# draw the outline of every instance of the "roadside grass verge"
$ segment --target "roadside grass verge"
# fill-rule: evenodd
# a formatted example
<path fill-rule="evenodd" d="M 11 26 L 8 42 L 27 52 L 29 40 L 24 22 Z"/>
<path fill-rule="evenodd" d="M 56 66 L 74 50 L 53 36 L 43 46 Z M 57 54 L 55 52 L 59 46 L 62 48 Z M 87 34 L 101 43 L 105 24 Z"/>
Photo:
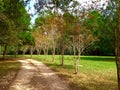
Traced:
<path fill-rule="evenodd" d="M 59 58 L 60 59 L 59 55 L 57 55 L 55 56 L 55 60 L 54 62 L 50 62 L 52 61 L 52 57 L 53 56 L 49 55 L 47 57 L 43 55 L 37 56 L 38 55 L 33 55 L 33 59 L 40 61 L 44 63 L 57 73 L 63 80 L 67 80 L 65 81 L 70 85 L 73 90 L 118 90 L 117 85 L 117 78 L 116 67 L 114 59 L 114 57 L 110 56 L 81 56 L 81 60 L 79 61 L 78 62 L 79 65 L 81 65 L 83 66 L 78 68 L 79 71 L 77 75 L 73 74 L 74 70 L 74 58 L 73 56 L 65 55 L 64 60 L 64 66 L 60 66 L 59 64 L 60 62 Z M 26 55 L 27 58 L 30 58 L 28 57 L 30 56 Z"/>
<path fill-rule="evenodd" d="M 17 74 L 20 69 L 20 65 L 21 65 L 18 61 L 14 60 L 9 60 L 11 59 L 7 60 L 0 60 L 0 90 L 8 90 L 8 89 L 10 85 L 13 81 L 15 78 Z"/>

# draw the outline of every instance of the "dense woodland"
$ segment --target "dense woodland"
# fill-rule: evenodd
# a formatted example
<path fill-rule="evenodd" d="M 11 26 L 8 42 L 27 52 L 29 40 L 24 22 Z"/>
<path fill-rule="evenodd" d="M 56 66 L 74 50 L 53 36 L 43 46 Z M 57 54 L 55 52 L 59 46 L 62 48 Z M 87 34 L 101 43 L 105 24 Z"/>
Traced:
<path fill-rule="evenodd" d="M 35 3 L 36 11 L 37 15 L 38 13 L 38 17 L 35 21 L 35 24 L 30 26 L 30 17 L 34 15 L 32 15 L 27 13 L 27 10 L 24 8 L 29 4 L 29 0 L 24 1 L 14 0 L 2 0 L 4 1 L 0 1 L 0 5 L 1 9 L 0 14 L 1 29 L 0 27 L 1 33 L 0 38 L 1 50 L 1 54 L 5 57 L 6 54 L 14 54 L 16 55 L 17 53 L 22 54 L 27 54 L 31 53 L 38 54 L 53 54 L 51 53 L 61 54 L 59 53 L 74 55 L 72 54 L 78 55 L 76 54 L 89 55 L 114 55 L 114 30 L 113 30 L 115 26 L 115 10 L 113 9 L 114 5 L 114 2 L 108 1 L 100 7 L 97 1 L 91 3 L 93 3 L 93 4 L 89 6 L 88 4 L 88 7 L 86 2 L 86 7 L 83 7 L 83 5 L 76 1 L 69 0 L 67 1 L 54 1 L 54 0 L 50 2 L 40 1 Z"/>
<path fill-rule="evenodd" d="M 31 0 L 0 0 L 0 51 L 2 56 L 3 54 L 3 59 L 5 59 L 7 54 L 14 54 L 16 58 L 17 54 L 32 54 L 45 54 L 45 55 L 52 54 L 53 56 L 53 62 L 54 60 L 54 54 L 58 54 L 62 56 L 61 63 L 63 66 L 64 55 L 67 54 L 74 55 L 78 55 L 78 60 L 80 59 L 80 55 L 112 55 L 116 55 L 116 62 L 118 62 L 119 48 L 120 19 L 120 12 L 120 1 L 118 0 L 106 0 L 104 4 L 99 3 L 99 0 L 91 0 L 92 4 L 90 5 L 86 2 L 82 3 L 82 4 L 75 0 L 36 0 L 34 7 L 35 7 L 36 11 L 36 13 L 38 16 L 36 20 L 34 25 L 30 23 L 31 17 L 35 17 L 34 16 L 33 14 L 28 14 L 28 12 L 25 7 L 28 5 Z M 118 65 L 118 63 L 115 64 Z"/>

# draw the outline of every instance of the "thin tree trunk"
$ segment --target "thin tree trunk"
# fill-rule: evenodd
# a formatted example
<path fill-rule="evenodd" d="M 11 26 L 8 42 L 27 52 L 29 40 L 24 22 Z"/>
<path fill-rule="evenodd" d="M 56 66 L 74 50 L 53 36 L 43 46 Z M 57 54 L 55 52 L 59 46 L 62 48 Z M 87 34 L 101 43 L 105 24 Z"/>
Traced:
<path fill-rule="evenodd" d="M 73 34 L 73 46 L 74 56 L 74 60 L 76 57 L 75 58 L 76 54 L 76 49 L 74 43 L 75 45 L 75 40 L 74 39 L 75 39 Z"/>
<path fill-rule="evenodd" d="M 31 44 L 30 49 L 30 53 L 32 59 L 33 51 L 33 46 Z"/>
<path fill-rule="evenodd" d="M 61 62 L 62 67 L 64 64 L 64 50 L 62 50 L 61 57 L 62 55 Z"/>
<path fill-rule="evenodd" d="M 120 35 L 119 37 L 120 33 L 120 4 L 119 0 L 116 0 L 117 9 L 116 7 L 117 11 L 116 12 L 116 20 L 117 24 L 116 22 L 115 35 L 115 54 L 116 66 L 117 70 L 118 84 L 118 89 L 120 90 L 120 65 L 119 54 L 119 50 L 120 42 L 119 44 L 120 40 L 119 39 Z"/>
<path fill-rule="evenodd" d="M 55 48 L 53 48 L 52 53 L 52 62 L 54 62 L 55 50 Z"/>
<path fill-rule="evenodd" d="M 80 61 L 80 54 L 81 54 L 79 50 L 78 52 L 78 61 Z"/>
<path fill-rule="evenodd" d="M 120 90 L 120 67 L 119 54 L 119 47 L 117 37 L 115 40 L 115 59 L 116 63 L 117 73 L 118 85 L 119 90 Z"/>
<path fill-rule="evenodd" d="M 40 55 L 40 49 L 39 48 L 35 49 L 37 50 L 37 55 Z"/>
<path fill-rule="evenodd" d="M 6 59 L 7 51 L 7 45 L 4 46 L 3 58 L 4 59 Z"/>
<path fill-rule="evenodd" d="M 44 47 L 43 49 L 44 55 L 46 54 L 45 51 Z"/>
<path fill-rule="evenodd" d="M 2 55 L 2 47 L 1 45 L 0 50 L 1 50 L 0 55 Z"/>
<path fill-rule="evenodd" d="M 15 55 L 15 59 L 17 57 L 18 53 L 18 47 L 15 47 L 15 51 L 14 49 Z"/>
<path fill-rule="evenodd" d="M 41 55 L 41 51 L 42 49 L 40 47 L 39 52 L 40 52 L 39 55 Z"/>
<path fill-rule="evenodd" d="M 43 50 L 44 51 L 45 59 L 46 61 L 47 59 L 47 57 L 48 51 L 45 47 Z"/>
<path fill-rule="evenodd" d="M 74 74 L 77 74 L 78 70 L 77 63 L 77 59 L 75 57 L 74 62 Z"/>
<path fill-rule="evenodd" d="M 74 56 L 74 74 L 77 74 L 78 70 L 77 65 L 77 60 L 75 56 L 76 56 L 76 53 L 75 46 L 73 46 Z"/>
<path fill-rule="evenodd" d="M 116 30 L 115 28 L 115 59 L 116 63 L 117 73 L 118 85 L 118 89 L 120 90 L 120 67 L 119 54 L 119 45 L 118 34 L 117 30 L 119 29 L 118 26 Z"/>
<path fill-rule="evenodd" d="M 77 62 L 78 64 L 76 57 L 74 61 L 75 74 L 79 73 L 78 72 L 78 67 Z M 80 51 L 78 51 L 78 60 L 80 63 L 80 55 L 81 55 Z"/>
<path fill-rule="evenodd" d="M 74 56 L 74 60 L 76 57 L 76 52 L 74 44 L 73 46 Z"/>
<path fill-rule="evenodd" d="M 58 48 L 58 52 L 60 64 L 61 66 L 61 54 L 59 49 Z"/>
<path fill-rule="evenodd" d="M 23 57 L 25 54 L 26 50 L 23 50 Z"/>

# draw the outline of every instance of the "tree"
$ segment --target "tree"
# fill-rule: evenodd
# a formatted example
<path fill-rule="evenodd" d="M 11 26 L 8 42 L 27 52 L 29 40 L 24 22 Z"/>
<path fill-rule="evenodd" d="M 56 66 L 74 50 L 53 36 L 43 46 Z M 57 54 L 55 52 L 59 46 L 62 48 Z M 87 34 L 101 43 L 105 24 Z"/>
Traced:
<path fill-rule="evenodd" d="M 73 15 L 69 13 L 66 13 L 65 16 L 66 26 L 65 30 L 68 31 L 65 33 L 70 34 L 68 35 L 72 38 L 71 39 L 70 41 L 73 48 L 74 53 L 74 57 L 76 54 L 76 49 L 78 53 L 78 61 L 80 61 L 80 56 L 83 51 L 92 43 L 97 40 L 97 38 L 94 34 L 93 32 L 95 31 L 92 29 L 88 29 L 86 25 L 84 24 L 85 22 L 85 18 L 87 17 L 85 13 L 87 12 L 83 12 L 79 15 L 80 14 Z M 78 68 L 76 56 L 74 59 L 75 74 L 77 74 L 77 68 Z"/>
<path fill-rule="evenodd" d="M 73 1 L 75 0 L 48 0 L 50 1 L 44 0 L 37 0 L 39 1 L 35 2 L 35 6 L 34 4 L 36 10 L 37 10 L 38 13 L 43 13 L 43 11 L 48 10 L 52 12 L 53 11 L 54 12 L 58 12 L 58 10 L 61 10 L 63 12 L 67 11 L 70 6 L 68 5 Z M 27 2 L 32 0 L 26 0 Z"/>
<path fill-rule="evenodd" d="M 0 14 L 4 9 L 4 2 L 2 1 L 0 1 Z"/>
<path fill-rule="evenodd" d="M 116 22 L 115 31 L 114 29 L 115 33 L 115 57 L 117 70 L 118 84 L 118 89 L 120 90 L 120 56 L 119 58 L 120 52 L 119 54 L 120 50 L 120 40 L 119 42 L 120 38 L 120 35 L 119 37 L 120 33 L 120 1 L 118 0 L 115 1 L 116 9 L 115 16 L 116 16 L 115 20 Z M 114 1 L 113 0 L 113 2 L 114 2 Z"/>
<path fill-rule="evenodd" d="M 7 49 L 8 45 L 13 45 L 13 41 L 17 39 L 16 38 L 14 26 L 13 22 L 10 21 L 5 15 L 1 14 L 0 19 L 0 24 L 1 22 L 0 27 L 0 33 L 1 31 L 0 36 L 0 42 L 2 43 L 0 43 L 3 47 L 4 45 L 3 59 L 5 59 L 7 53 Z"/>
<path fill-rule="evenodd" d="M 20 40 L 19 39 L 20 32 L 24 30 L 23 29 L 29 28 L 28 27 L 30 19 L 29 15 L 27 13 L 23 4 L 23 1 L 15 0 L 4 0 L 0 1 L 1 8 L 4 8 L 0 11 L 1 19 L 2 20 L 4 21 L 0 23 L 3 23 L 0 25 L 4 24 L 3 27 L 1 25 L 1 32 L 5 33 L 4 34 L 0 36 L 0 37 L 4 37 L 1 40 L 5 42 L 1 43 L 1 45 L 3 45 L 5 49 L 4 50 L 3 57 L 5 58 L 7 50 L 7 47 L 12 45 L 16 47 L 17 47 L 17 44 L 18 46 Z M 15 55 L 17 52 L 17 48 L 15 48 Z M 5 27 L 6 30 L 3 30 L 3 29 L 6 25 L 6 29 Z M 7 42 L 7 44 L 3 43 L 6 42 Z M 5 38 L 9 38 L 9 40 L 7 39 Z M 13 40 L 15 41 L 13 44 Z"/>
<path fill-rule="evenodd" d="M 114 35 L 113 26 L 114 20 L 113 20 L 108 16 L 105 14 L 104 14 L 97 10 L 93 10 L 89 12 L 88 17 L 89 18 L 86 18 L 84 23 L 86 27 L 86 28 L 91 29 L 93 30 L 93 34 L 98 36 L 99 40 L 97 41 L 88 48 L 89 53 L 90 52 L 94 52 L 93 53 L 97 51 L 98 53 L 95 54 L 98 55 L 114 55 L 113 51 L 114 49 Z"/>
<path fill-rule="evenodd" d="M 54 57 L 57 43 L 59 36 L 58 32 L 57 34 L 58 30 L 57 25 L 59 22 L 59 17 L 54 13 L 55 14 L 51 14 L 51 16 L 48 20 L 48 23 L 50 23 L 50 28 L 48 32 L 49 44 L 50 50 L 51 48 L 52 56 L 52 62 L 54 62 Z"/>
<path fill-rule="evenodd" d="M 21 34 L 20 38 L 21 42 L 21 46 L 23 49 L 22 48 L 23 52 L 23 56 L 28 49 L 30 50 L 31 58 L 34 50 L 33 46 L 34 48 L 34 39 L 32 35 L 32 31 L 28 30 L 28 31 L 25 32 L 25 31 Z"/>
<path fill-rule="evenodd" d="M 73 14 L 72 16 L 69 12 L 67 12 L 62 15 L 64 16 L 61 16 L 60 25 L 58 27 L 59 33 L 60 31 L 60 36 L 58 42 L 58 47 L 62 58 L 61 59 L 61 64 L 63 67 L 64 63 L 64 53 L 66 49 L 70 50 L 71 48 L 71 40 L 70 42 L 71 31 L 73 28 L 74 18 Z"/>
<path fill-rule="evenodd" d="M 34 33 L 33 34 L 33 35 L 35 39 L 36 47 L 41 48 L 43 48 L 44 54 L 47 54 L 48 53 L 48 49 L 51 49 L 52 55 L 52 59 L 53 57 L 52 61 L 54 61 L 54 58 L 56 46 L 58 34 L 57 33 L 58 29 L 57 28 L 57 24 L 59 19 L 56 13 L 52 13 L 48 12 L 42 15 L 36 19 L 36 27 L 37 27 Z"/>

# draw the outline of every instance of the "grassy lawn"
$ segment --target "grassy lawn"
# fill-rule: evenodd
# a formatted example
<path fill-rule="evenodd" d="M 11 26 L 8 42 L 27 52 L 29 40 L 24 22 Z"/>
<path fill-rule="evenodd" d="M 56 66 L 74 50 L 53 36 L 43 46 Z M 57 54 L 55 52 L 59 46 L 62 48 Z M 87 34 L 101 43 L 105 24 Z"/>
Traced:
<path fill-rule="evenodd" d="M 117 79 L 116 68 L 114 60 L 114 57 L 102 56 L 81 56 L 81 58 L 80 62 L 77 62 L 81 65 L 84 65 L 81 67 L 79 67 L 79 73 L 76 75 L 73 74 L 74 70 L 73 63 L 74 58 L 75 57 L 66 55 L 65 57 L 64 66 L 60 66 L 59 64 L 60 62 L 59 58 L 60 58 L 57 54 L 55 57 L 55 63 L 51 62 L 52 58 L 52 57 L 50 54 L 45 61 L 45 55 L 36 56 L 38 55 L 33 55 L 33 58 L 37 60 L 41 61 L 47 65 L 52 69 L 57 72 L 57 73 L 60 77 L 68 82 L 73 89 L 74 90 L 117 90 Z M 27 56 L 25 57 L 30 57 L 28 56 Z"/>
<path fill-rule="evenodd" d="M 16 75 L 20 68 L 20 63 L 15 60 L 3 60 L 5 61 L 1 60 L 0 63 L 0 90 L 8 90 L 9 86 L 14 79 Z"/>

